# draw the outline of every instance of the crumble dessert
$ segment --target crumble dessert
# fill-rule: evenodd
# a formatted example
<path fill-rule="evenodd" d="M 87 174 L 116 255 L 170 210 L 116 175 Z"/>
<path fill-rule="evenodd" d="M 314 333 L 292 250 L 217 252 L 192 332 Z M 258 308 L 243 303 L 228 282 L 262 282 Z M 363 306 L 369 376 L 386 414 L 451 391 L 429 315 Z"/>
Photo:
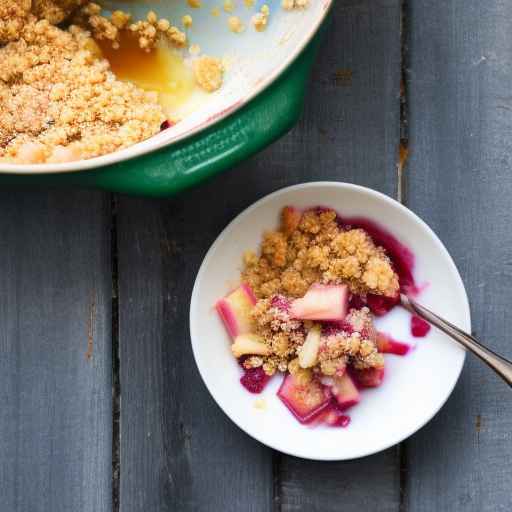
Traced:
<path fill-rule="evenodd" d="M 64 162 L 95 157 L 124 148 L 146 139 L 158 133 L 168 117 L 158 90 L 146 90 L 129 81 L 117 78 L 104 54 L 133 39 L 141 50 L 148 52 L 148 59 L 156 52 L 157 45 L 165 43 L 174 48 L 182 48 L 188 43 L 185 34 L 167 20 L 159 17 L 151 10 L 145 20 L 133 21 L 128 13 L 114 11 L 109 18 L 102 16 L 99 4 L 82 0 L 0 0 L 0 105 L 0 161 L 31 164 Z M 223 68 L 220 60 L 202 56 L 190 71 L 190 75 L 197 85 L 209 93 L 221 87 L 223 79 Z M 65 21 L 67 29 L 56 25 Z"/>
<path fill-rule="evenodd" d="M 380 386 L 384 375 L 385 354 L 406 355 L 410 346 L 376 330 L 373 316 L 384 314 L 398 302 L 401 287 L 413 285 L 411 269 L 406 266 L 404 256 L 411 254 L 390 235 L 365 219 L 342 220 L 333 209 L 314 208 L 303 211 L 287 206 L 282 212 L 280 229 L 264 233 L 259 255 L 249 251 L 245 254 L 240 286 L 217 303 L 217 310 L 233 340 L 231 350 L 245 371 L 240 381 L 252 394 L 261 392 L 271 377 L 279 372 L 285 375 L 278 396 L 301 423 L 322 423 L 334 426 L 347 426 L 349 418 L 343 413 L 361 400 L 360 388 Z"/>
<path fill-rule="evenodd" d="M 103 15 L 100 4 L 86 0 L 0 0 L 0 100 L 3 107 L 0 111 L 0 161 L 23 164 L 56 163 L 96 157 L 133 145 L 158 133 L 162 126 L 173 126 L 188 109 L 179 109 L 197 88 L 211 94 L 221 87 L 224 79 L 225 67 L 222 60 L 199 54 L 199 47 L 188 43 L 186 33 L 151 10 L 143 20 L 133 20 L 130 13 L 115 9 L 109 16 Z M 109 50 L 119 50 L 132 39 L 149 57 L 163 48 L 181 49 L 189 48 L 189 58 L 185 60 L 189 70 L 167 82 L 169 90 L 147 87 L 155 84 L 155 80 L 132 80 L 114 70 L 116 55 Z M 246 28 L 240 17 L 234 15 L 235 3 L 231 0 L 223 0 L 222 9 L 229 14 L 227 25 L 233 33 L 242 33 Z M 267 29 L 270 13 L 269 6 L 264 3 L 251 18 L 252 27 L 260 33 Z M 283 0 L 283 7 L 288 10 L 306 8 L 309 0 Z M 192 27 L 192 17 L 187 14 L 180 19 L 184 29 Z M 187 0 L 189 7 L 196 9 L 202 6 L 201 0 Z M 243 0 L 246 8 L 254 8 L 255 0 Z M 213 16 L 220 15 L 220 7 L 212 9 Z M 182 90 L 186 87 L 191 88 L 188 95 Z M 149 66 L 142 66 L 148 75 Z M 138 66 L 141 59 L 133 58 Z M 123 56 L 125 64 L 131 62 Z M 183 112 L 175 115 L 169 112 Z"/>

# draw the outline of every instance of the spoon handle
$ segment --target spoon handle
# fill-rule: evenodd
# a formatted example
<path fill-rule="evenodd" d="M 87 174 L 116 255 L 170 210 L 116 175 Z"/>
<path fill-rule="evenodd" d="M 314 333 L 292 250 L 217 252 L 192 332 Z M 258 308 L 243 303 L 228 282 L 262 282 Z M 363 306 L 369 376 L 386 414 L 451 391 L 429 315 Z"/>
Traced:
<path fill-rule="evenodd" d="M 454 339 L 464 347 L 482 360 L 507 382 L 512 387 L 512 363 L 484 346 L 473 337 L 419 304 L 402 293 L 401 298 L 401 305 L 410 312 L 424 319 Z"/>

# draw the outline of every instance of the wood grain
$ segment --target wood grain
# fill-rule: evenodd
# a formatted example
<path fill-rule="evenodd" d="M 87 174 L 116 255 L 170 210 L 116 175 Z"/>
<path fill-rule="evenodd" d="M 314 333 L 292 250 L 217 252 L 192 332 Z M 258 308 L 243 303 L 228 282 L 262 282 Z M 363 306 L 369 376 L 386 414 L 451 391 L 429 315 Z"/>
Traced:
<path fill-rule="evenodd" d="M 335 180 L 362 183 L 394 196 L 396 189 L 396 159 L 399 136 L 399 90 L 400 68 L 399 1 L 338 1 L 334 6 L 334 19 L 326 37 L 313 77 L 302 122 L 288 135 L 256 157 L 199 188 L 167 202 L 120 198 L 119 208 L 120 344 L 121 386 L 121 512 L 207 511 L 324 510 L 359 510 L 358 505 L 379 506 L 382 511 L 399 509 L 399 473 L 397 449 L 353 463 L 321 465 L 278 455 L 244 435 L 217 408 L 201 382 L 192 357 L 188 328 L 188 308 L 193 282 L 203 256 L 222 228 L 238 213 L 265 194 L 287 185 L 310 180 Z M 369 478 L 373 491 L 368 492 Z"/>
<path fill-rule="evenodd" d="M 202 189 L 175 201 L 149 201 L 121 198 L 119 212 L 119 286 L 121 423 L 120 510 L 148 512 L 217 510 L 230 511 L 255 511 L 268 510 L 272 500 L 272 454 L 262 446 L 246 437 L 238 428 L 228 421 L 210 397 L 201 381 L 192 357 L 188 326 L 188 310 L 193 281 L 202 257 L 223 223 L 222 192 L 217 187 Z"/>
<path fill-rule="evenodd" d="M 289 159 L 289 168 L 281 172 L 287 183 L 297 176 L 303 181 L 315 179 L 329 179 L 359 183 L 395 196 L 397 189 L 396 166 L 398 155 L 399 130 L 400 60 L 400 1 L 336 2 L 333 23 L 315 69 L 303 123 L 281 145 L 281 151 L 300 151 L 298 156 L 272 155 L 272 162 Z M 375 456 L 346 463 L 311 463 L 292 457 L 281 457 L 281 511 L 353 511 L 366 510 L 397 511 L 400 503 L 400 484 L 398 447 Z M 340 431 L 340 443 L 343 435 Z"/>
<path fill-rule="evenodd" d="M 0 193 L 0 508 L 4 512 L 111 512 L 111 429 L 110 274 L 109 207 L 108 196 L 97 192 L 24 190 L 4 189 Z"/>
<path fill-rule="evenodd" d="M 512 194 L 511 164 L 512 146 L 512 96 L 509 89 L 512 79 L 512 38 L 510 34 L 512 3 L 505 1 L 457 0 L 446 2 L 412 0 L 407 14 L 410 30 L 408 75 L 409 79 L 410 130 L 409 203 L 437 232 L 453 256 L 460 270 L 470 298 L 474 332 L 489 346 L 511 358 L 509 301 L 512 284 L 511 259 L 512 238 L 510 198 Z M 512 503 L 511 433 L 512 411 L 509 388 L 480 363 L 469 356 L 462 377 L 453 395 L 439 415 L 407 443 L 408 467 L 405 506 L 411 512 L 433 511 L 487 511 L 510 510 Z"/>

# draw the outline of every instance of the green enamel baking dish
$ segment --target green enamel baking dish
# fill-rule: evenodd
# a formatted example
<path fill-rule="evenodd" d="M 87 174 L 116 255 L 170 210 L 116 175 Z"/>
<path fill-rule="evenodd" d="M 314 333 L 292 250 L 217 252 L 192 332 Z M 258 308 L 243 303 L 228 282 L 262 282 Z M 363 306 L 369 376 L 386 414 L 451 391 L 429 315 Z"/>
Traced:
<path fill-rule="evenodd" d="M 238 14 L 248 27 L 242 34 L 232 34 L 219 18 L 212 22 L 211 7 L 216 3 L 205 0 L 202 8 L 193 11 L 194 22 L 188 38 L 201 46 L 204 53 L 227 56 L 231 62 L 222 88 L 202 107 L 172 127 L 141 143 L 105 156 L 68 163 L 31 165 L 0 164 L 0 184 L 72 185 L 94 187 L 117 192 L 150 196 L 169 196 L 194 185 L 234 165 L 270 144 L 293 126 L 301 112 L 306 84 L 319 42 L 319 30 L 328 13 L 332 0 L 313 0 L 306 10 L 284 11 L 278 1 L 265 2 L 271 7 L 270 23 L 264 34 L 250 29 L 250 18 L 259 5 L 249 9 L 239 0 Z M 160 15 L 173 19 L 191 12 L 185 2 L 159 2 L 150 6 Z M 110 8 L 124 8 L 142 17 L 149 5 L 126 2 L 108 2 Z"/>

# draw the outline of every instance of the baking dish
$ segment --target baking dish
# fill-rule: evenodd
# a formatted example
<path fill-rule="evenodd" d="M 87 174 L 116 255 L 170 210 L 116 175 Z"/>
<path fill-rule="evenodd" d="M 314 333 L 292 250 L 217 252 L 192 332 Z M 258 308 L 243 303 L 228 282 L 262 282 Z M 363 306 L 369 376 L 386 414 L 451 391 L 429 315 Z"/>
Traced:
<path fill-rule="evenodd" d="M 145 141 L 114 153 L 87 160 L 56 164 L 22 165 L 0 163 L 0 183 L 35 184 L 63 184 L 89 186 L 126 193 L 157 196 L 168 196 L 193 185 L 237 163 L 266 146 L 288 130 L 295 122 L 300 114 L 306 83 L 319 41 L 319 30 L 328 13 L 332 0 L 313 1 L 306 10 L 284 11 L 277 1 L 266 2 L 271 10 L 270 24 L 264 33 L 256 32 L 250 25 L 250 17 L 258 7 L 258 2 L 251 11 L 242 5 L 236 11 L 247 27 L 243 34 L 232 34 L 227 27 L 227 12 L 218 17 L 212 17 L 211 8 L 217 4 L 209 0 L 199 9 L 191 10 L 185 2 L 158 2 L 154 3 L 108 2 L 110 9 L 122 8 L 142 17 L 149 7 L 172 20 L 179 19 L 183 14 L 192 13 L 194 22 L 189 34 L 189 39 L 200 46 L 204 53 L 223 56 L 230 63 L 223 87 L 211 96 L 206 104 L 172 127 Z"/>

